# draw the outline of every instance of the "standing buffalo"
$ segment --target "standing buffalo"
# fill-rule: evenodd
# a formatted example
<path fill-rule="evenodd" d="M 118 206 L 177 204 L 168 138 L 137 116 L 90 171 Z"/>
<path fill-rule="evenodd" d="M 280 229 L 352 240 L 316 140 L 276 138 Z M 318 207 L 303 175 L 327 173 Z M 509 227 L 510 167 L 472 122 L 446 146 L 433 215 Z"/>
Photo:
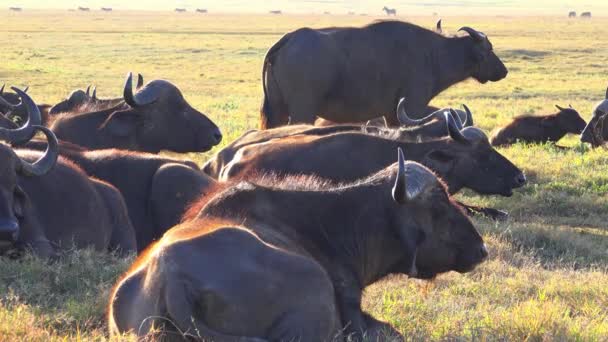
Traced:
<path fill-rule="evenodd" d="M 263 129 L 286 125 L 290 118 L 292 123 L 313 123 L 317 115 L 335 122 L 363 122 L 379 115 L 385 116 L 390 125 L 398 125 L 394 110 L 400 98 L 405 97 L 408 101 L 407 107 L 408 113 L 421 114 L 431 99 L 450 86 L 471 77 L 482 83 L 502 80 L 507 74 L 506 67 L 493 51 L 493 47 L 486 35 L 466 26 L 459 30 L 469 33 L 466 37 L 446 37 L 435 32 L 409 23 L 394 21 L 385 21 L 372 24 L 362 28 L 328 28 L 315 30 L 308 28 L 299 29 L 284 36 L 268 51 L 264 61 L 262 75 L 264 97 L 261 112 L 261 125 Z"/>
<path fill-rule="evenodd" d="M 155 327 L 172 340 L 192 338 L 207 341 L 330 341 L 342 334 L 358 340 L 365 332 L 371 341 L 384 340 L 383 330 L 398 333 L 386 323 L 378 321 L 361 309 L 361 297 L 365 288 L 390 274 L 402 274 L 425 279 L 453 270 L 463 273 L 471 271 L 489 255 L 480 235 L 461 209 L 450 198 L 443 183 L 430 171 L 417 163 L 405 161 L 399 150 L 399 162 L 355 184 L 336 186 L 318 180 L 299 177 L 278 180 L 271 177 L 256 181 L 236 184 L 205 198 L 192 210 L 185 223 L 167 232 L 161 241 L 140 257 L 118 283 L 111 295 L 108 312 L 109 327 L 112 335 L 131 331 L 145 337 Z"/>
<path fill-rule="evenodd" d="M 568 133 L 575 134 L 580 134 L 586 126 L 586 122 L 582 119 L 577 111 L 571 107 L 565 108 L 556 105 L 558 112 L 553 114 L 540 116 L 523 115 L 517 117 L 510 123 L 496 132 L 490 141 L 493 146 L 500 146 L 509 145 L 519 141 L 529 143 L 533 143 L 556 142 Z"/>
<path fill-rule="evenodd" d="M 57 249 L 92 246 L 99 250 L 118 249 L 126 253 L 134 251 L 136 247 L 135 237 L 123 198 L 117 190 L 109 184 L 89 178 L 84 172 L 69 161 L 58 159 L 58 141 L 50 130 L 42 126 L 38 126 L 41 120 L 39 110 L 26 93 L 16 88 L 12 89 L 21 97 L 30 117 L 20 129 L 0 129 L 0 139 L 16 144 L 23 144 L 33 136 L 36 130 L 41 131 L 48 139 L 48 147 L 44 153 L 23 149 L 13 149 L 6 145 L 0 145 L 0 254 L 15 248 L 31 248 L 38 256 L 47 257 L 54 255 Z"/>
<path fill-rule="evenodd" d="M 69 115 L 59 116 L 50 127 L 59 139 L 79 145 L 91 150 L 98 149 L 115 148 L 157 153 L 162 150 L 169 150 L 177 152 L 203 152 L 210 149 L 221 141 L 222 135 L 218 127 L 204 115 L 190 106 L 176 86 L 166 80 L 155 80 L 150 82 L 133 94 L 132 87 L 132 75 L 128 74 L 124 90 L 124 102 L 110 109 L 73 116 Z"/>
<path fill-rule="evenodd" d="M 591 18 L 592 16 L 591 12 L 585 12 L 581 13 L 581 18 Z"/>
<path fill-rule="evenodd" d="M 603 124 L 608 116 L 608 89 L 606 89 L 605 99 L 597 104 L 594 109 L 592 118 L 584 129 L 581 135 L 581 140 L 582 142 L 591 144 L 593 148 L 595 148 L 603 145 L 608 138 L 608 124 Z"/>
<path fill-rule="evenodd" d="M 568 17 L 571 18 L 575 18 L 577 15 L 578 14 L 574 11 L 570 11 L 572 12 L 569 12 Z"/>

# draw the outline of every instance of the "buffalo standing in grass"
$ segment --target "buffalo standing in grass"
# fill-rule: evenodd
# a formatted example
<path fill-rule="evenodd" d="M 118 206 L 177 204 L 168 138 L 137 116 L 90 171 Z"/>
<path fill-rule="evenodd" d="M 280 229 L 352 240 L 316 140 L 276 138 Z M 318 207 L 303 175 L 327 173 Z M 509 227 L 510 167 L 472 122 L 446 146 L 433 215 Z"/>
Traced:
<path fill-rule="evenodd" d="M 581 134 L 581 142 L 588 143 L 594 148 L 598 147 L 603 145 L 606 139 L 608 139 L 608 123 L 604 124 L 605 121 L 608 116 L 608 89 L 606 89 L 605 99 L 597 103 L 593 111 L 593 116 Z"/>
<path fill-rule="evenodd" d="M 202 200 L 186 218 L 187 222 L 169 231 L 161 241 L 138 259 L 113 290 L 109 305 L 109 326 L 112 334 L 134 332 L 141 336 L 148 334 L 154 325 L 166 338 L 177 340 L 189 337 L 209 341 L 331 341 L 340 333 L 357 339 L 366 332 L 372 341 L 385 340 L 384 332 L 398 333 L 386 323 L 378 321 L 361 309 L 361 297 L 365 288 L 390 274 L 402 274 L 425 279 L 453 270 L 463 273 L 471 271 L 489 255 L 480 235 L 459 206 L 452 201 L 443 184 L 432 172 L 419 164 L 405 161 L 399 150 L 399 162 L 355 184 L 339 186 L 301 178 L 238 183 Z"/>
<path fill-rule="evenodd" d="M 512 122 L 497 131 L 491 139 L 492 146 L 503 146 L 512 144 L 518 141 L 529 143 L 535 143 L 556 142 L 569 133 L 574 134 L 580 134 L 586 126 L 586 122 L 582 119 L 577 111 L 572 108 L 564 108 L 557 105 L 558 112 L 553 114 L 538 116 L 524 115 L 514 118 Z"/>
<path fill-rule="evenodd" d="M 52 257 L 59 249 L 91 246 L 99 250 L 118 249 L 125 254 L 136 250 L 135 236 L 124 201 L 118 190 L 106 183 L 89 178 L 82 170 L 69 161 L 58 158 L 58 141 L 50 130 L 39 125 L 41 120 L 39 110 L 26 93 L 16 88 L 12 88 L 21 98 L 28 111 L 29 117 L 24 126 L 15 130 L 0 129 L 0 139 L 16 144 L 22 144 L 31 139 L 37 129 L 48 138 L 48 149 L 43 153 L 26 149 L 14 149 L 0 143 L 0 254 L 13 249 L 30 248 L 41 257 Z"/>
<path fill-rule="evenodd" d="M 157 153 L 162 150 L 168 150 L 176 152 L 206 152 L 221 141 L 222 135 L 218 127 L 207 117 L 190 106 L 176 86 L 166 80 L 155 80 L 150 82 L 133 94 L 132 87 L 132 75 L 129 73 L 124 90 L 124 98 L 125 102 L 106 110 L 73 116 L 69 115 L 58 116 L 50 127 L 59 139 L 79 145 L 91 150 L 111 148 L 127 149 L 146 152 Z"/>
<path fill-rule="evenodd" d="M 471 77 L 482 83 L 502 80 L 507 74 L 507 69 L 494 52 L 492 44 L 484 34 L 468 27 L 460 28 L 469 36 L 448 38 L 430 30 L 408 23 L 396 21 L 384 21 L 361 28 L 328 28 L 315 30 L 308 28 L 299 29 L 284 36 L 268 51 L 263 64 L 262 76 L 264 96 L 261 112 L 261 125 L 263 129 L 286 125 L 291 117 L 291 123 L 313 123 L 317 116 L 339 123 L 350 122 L 364 122 L 380 115 L 385 116 L 389 125 L 398 125 L 394 110 L 401 97 L 408 99 L 407 112 L 421 115 L 431 99 L 449 87 Z"/>
<path fill-rule="evenodd" d="M 158 239 L 170 228 L 179 223 L 181 217 L 185 212 L 190 204 L 212 187 L 215 181 L 202 173 L 198 168 L 196 164 L 190 161 L 179 160 L 145 153 L 111 149 L 107 150 L 87 151 L 77 146 L 62 141 L 59 146 L 60 150 L 60 155 L 72 161 L 85 171 L 88 175 L 109 183 L 117 188 L 124 197 L 128 210 L 129 216 L 135 230 L 138 251 L 145 249 L 149 244 Z M 41 150 L 44 146 L 41 141 L 37 140 L 26 144 L 27 149 Z"/>

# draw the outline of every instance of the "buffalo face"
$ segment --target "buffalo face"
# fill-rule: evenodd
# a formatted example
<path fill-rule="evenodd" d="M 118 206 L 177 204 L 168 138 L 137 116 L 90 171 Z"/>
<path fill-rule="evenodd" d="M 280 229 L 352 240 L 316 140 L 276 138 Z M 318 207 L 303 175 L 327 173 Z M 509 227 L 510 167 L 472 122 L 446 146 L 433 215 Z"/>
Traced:
<path fill-rule="evenodd" d="M 569 133 L 575 134 L 579 134 L 583 131 L 587 124 L 584 120 L 576 110 L 572 108 L 564 108 L 558 105 L 555 106 L 561 111 L 558 114 L 558 119 L 559 125 Z"/>
<path fill-rule="evenodd" d="M 454 113 L 450 115 L 446 114 L 446 119 L 450 140 L 444 148 L 433 149 L 426 155 L 424 164 L 440 173 L 449 185 L 449 193 L 455 193 L 463 187 L 467 187 L 481 194 L 498 194 L 504 196 L 512 196 L 513 189 L 525 186 L 526 178 L 523 172 L 491 146 L 485 133 L 476 127 L 469 127 L 459 130 L 453 118 Z"/>
<path fill-rule="evenodd" d="M 459 30 L 467 32 L 470 36 L 473 42 L 470 57 L 473 68 L 472 77 L 482 84 L 486 83 L 489 81 L 496 82 L 506 77 L 508 73 L 507 68 L 493 50 L 493 46 L 485 34 L 468 27 L 464 27 Z"/>
<path fill-rule="evenodd" d="M 156 80 L 147 84 L 136 93 L 132 94 L 131 75 L 130 73 L 125 87 L 124 100 L 131 108 L 116 112 L 111 115 L 106 124 L 112 130 L 113 134 L 128 136 L 136 135 L 142 150 L 149 152 L 158 152 L 163 149 L 181 153 L 190 152 L 205 152 L 221 142 L 222 135 L 218 127 L 206 116 L 189 105 L 178 88 L 168 81 L 162 80 Z"/>
<path fill-rule="evenodd" d="M 397 203 L 407 206 L 409 210 L 403 211 L 402 226 L 409 227 L 413 224 L 422 230 L 424 239 L 418 239 L 419 243 L 416 247 L 415 268 L 409 275 L 419 278 L 424 279 L 434 278 L 437 274 L 453 270 L 462 273 L 471 271 L 488 257 L 488 252 L 481 236 L 459 205 L 452 201 L 445 187 L 432 172 L 420 164 L 413 162 L 404 162 L 400 151 L 399 169 L 393 190 L 393 198 Z"/>
<path fill-rule="evenodd" d="M 60 102 L 55 105 L 49 110 L 49 114 L 53 115 L 70 112 L 79 107 L 89 103 L 93 100 L 92 99 L 89 94 L 82 90 L 75 90 L 64 100 Z"/>

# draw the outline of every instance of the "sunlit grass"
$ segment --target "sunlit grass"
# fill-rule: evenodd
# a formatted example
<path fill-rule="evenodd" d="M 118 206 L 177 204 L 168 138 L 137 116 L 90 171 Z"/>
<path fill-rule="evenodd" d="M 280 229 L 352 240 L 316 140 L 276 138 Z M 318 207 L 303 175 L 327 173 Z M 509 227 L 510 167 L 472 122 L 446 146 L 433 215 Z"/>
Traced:
<path fill-rule="evenodd" d="M 479 196 L 467 191 L 457 196 L 463 201 L 505 209 L 511 214 L 509 222 L 495 223 L 480 219 L 476 221 L 488 244 L 492 259 L 468 275 L 447 274 L 430 283 L 394 277 L 369 288 L 365 296 L 365 307 L 375 315 L 390 322 L 412 339 L 603 340 L 608 334 L 608 157 L 606 149 L 591 150 L 580 145 L 576 136 L 570 136 L 558 143 L 571 149 L 563 150 L 550 145 L 517 145 L 499 150 L 526 172 L 530 184 L 509 198 Z M 363 25 L 374 17 L 320 16 L 187 15 L 126 13 L 78 16 L 62 12 L 24 14 L 3 17 L 0 39 L 0 83 L 29 85 L 35 101 L 55 103 L 74 89 L 96 84 L 100 97 L 119 97 L 127 71 L 142 73 L 146 79 L 167 78 L 177 84 L 191 104 L 217 122 L 225 135 L 223 146 L 245 131 L 258 126 L 261 91 L 260 73 L 264 52 L 285 32 L 303 26 Z M 451 34 L 465 24 L 486 32 L 511 72 L 504 81 L 482 85 L 470 80 L 450 89 L 432 102 L 437 105 L 458 106 L 464 102 L 473 110 L 476 124 L 489 133 L 518 114 L 554 112 L 554 104 L 572 105 L 587 119 L 593 104 L 603 98 L 607 84 L 608 48 L 608 18 L 585 21 L 556 18 L 495 18 L 448 17 L 443 20 L 444 29 Z M 31 258 L 21 261 L 0 260 L 0 340 L 86 340 L 107 338 L 104 313 L 108 293 L 117 276 L 127 267 L 129 261 L 84 251 L 50 264 Z M 411 21 L 432 28 L 436 17 L 411 17 Z M 212 152 L 189 156 L 202 164 Z"/>

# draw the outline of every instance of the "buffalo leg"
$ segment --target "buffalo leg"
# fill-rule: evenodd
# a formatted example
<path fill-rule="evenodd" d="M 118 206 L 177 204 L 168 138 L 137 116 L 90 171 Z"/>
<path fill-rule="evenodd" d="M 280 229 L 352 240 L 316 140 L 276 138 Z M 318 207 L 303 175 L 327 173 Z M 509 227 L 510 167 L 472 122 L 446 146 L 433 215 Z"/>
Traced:
<path fill-rule="evenodd" d="M 482 215 L 497 221 L 503 221 L 507 220 L 509 215 L 507 212 L 503 211 L 493 208 L 474 206 L 465 204 L 461 202 L 456 202 L 460 205 L 466 210 L 468 215 L 471 216 Z"/>
<path fill-rule="evenodd" d="M 371 342 L 382 341 L 403 341 L 403 336 L 389 324 L 385 322 L 380 321 L 376 319 L 367 313 L 363 313 L 367 327 L 366 336 L 366 340 Z"/>

